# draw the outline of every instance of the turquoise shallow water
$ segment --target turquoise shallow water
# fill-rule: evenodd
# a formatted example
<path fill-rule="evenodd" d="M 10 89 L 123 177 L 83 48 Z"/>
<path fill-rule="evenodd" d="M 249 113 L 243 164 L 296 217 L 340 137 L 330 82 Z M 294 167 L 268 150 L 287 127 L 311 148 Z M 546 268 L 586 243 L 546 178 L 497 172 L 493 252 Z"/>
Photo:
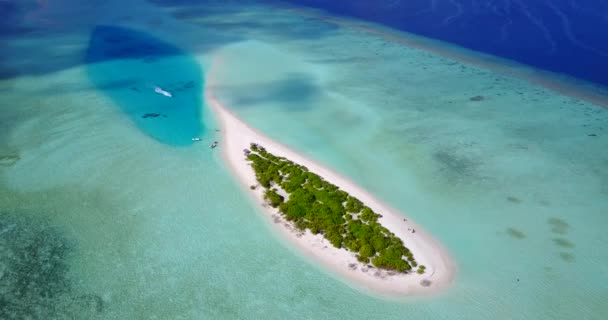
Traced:
<path fill-rule="evenodd" d="M 214 6 L 178 5 L 163 7 L 138 1 L 129 6 L 110 1 L 92 11 L 87 4 L 67 1 L 49 5 L 47 18 L 58 23 L 6 41 L 1 64 L 21 75 L 0 81 L 0 177 L 2 280 L 0 293 L 7 303 L 0 318 L 155 319 L 334 319 L 338 318 L 435 319 L 602 319 L 607 312 L 605 226 L 608 203 L 607 111 L 603 108 L 480 68 L 288 11 L 256 5 Z M 226 73 L 235 85 L 218 89 L 218 96 L 254 127 L 357 181 L 385 201 L 407 213 L 445 244 L 460 267 L 454 286 L 438 297 L 387 301 L 358 292 L 311 263 L 281 241 L 262 220 L 257 207 L 243 193 L 219 156 L 207 148 L 208 141 L 218 139 L 217 124 L 199 96 L 212 50 L 230 45 Z M 100 24 L 137 37 L 136 44 L 153 43 L 168 55 L 150 56 L 91 58 L 91 40 Z M 172 100 L 153 93 L 154 84 L 178 92 Z M 102 50 L 117 48 L 116 43 L 102 41 Z M 165 114 L 169 117 L 141 118 L 146 113 Z M 201 135 L 204 141 L 194 145 L 189 138 Z"/>
<path fill-rule="evenodd" d="M 88 75 L 97 88 L 113 99 L 114 103 L 144 132 L 149 136 L 163 143 L 179 146 L 193 144 L 192 138 L 200 136 L 203 132 L 200 120 L 200 111 L 202 104 L 202 84 L 201 68 L 194 58 L 174 46 L 141 31 L 112 26 L 95 26 L 90 38 L 85 59 L 88 69 Z"/>

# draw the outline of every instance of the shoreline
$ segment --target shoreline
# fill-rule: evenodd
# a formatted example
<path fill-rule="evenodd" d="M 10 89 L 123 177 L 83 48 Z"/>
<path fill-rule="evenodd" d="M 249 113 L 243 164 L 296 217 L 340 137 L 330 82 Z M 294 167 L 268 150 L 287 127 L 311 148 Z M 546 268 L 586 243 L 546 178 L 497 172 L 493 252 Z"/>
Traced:
<path fill-rule="evenodd" d="M 420 227 L 405 216 L 376 199 L 369 193 L 347 179 L 269 138 L 247 125 L 230 112 L 214 95 L 212 77 L 208 77 L 205 89 L 205 101 L 212 109 L 221 126 L 222 138 L 219 145 L 224 159 L 244 189 L 258 204 L 262 205 L 265 217 L 269 223 L 278 225 L 275 229 L 302 253 L 331 271 L 351 286 L 383 296 L 393 298 L 412 295 L 429 295 L 445 289 L 454 279 L 456 268 L 446 249 Z M 396 274 L 375 268 L 370 268 L 357 261 L 355 254 L 343 249 L 334 248 L 322 235 L 314 235 L 309 231 L 301 232 L 294 229 L 280 214 L 278 210 L 265 205 L 262 186 L 252 191 L 249 186 L 258 184 L 253 170 L 243 155 L 243 149 L 248 148 L 251 142 L 258 143 L 277 156 L 283 156 L 296 163 L 302 165 L 360 200 L 366 205 L 383 216 L 379 222 L 400 238 L 413 253 L 418 263 L 426 266 L 426 272 L 421 275 L 414 272 L 406 274 Z M 417 232 L 411 233 L 407 228 L 413 228 Z"/>

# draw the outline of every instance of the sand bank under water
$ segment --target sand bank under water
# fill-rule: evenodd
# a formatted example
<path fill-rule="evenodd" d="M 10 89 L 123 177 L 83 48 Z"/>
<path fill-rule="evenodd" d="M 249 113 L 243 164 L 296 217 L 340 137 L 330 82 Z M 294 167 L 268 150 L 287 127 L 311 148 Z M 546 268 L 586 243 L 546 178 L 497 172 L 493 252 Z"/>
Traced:
<path fill-rule="evenodd" d="M 250 127 L 229 111 L 214 95 L 214 72 L 218 72 L 217 63 L 214 63 L 209 74 L 205 95 L 207 105 L 211 106 L 221 125 L 222 131 L 222 139 L 219 146 L 226 161 L 245 189 L 262 206 L 270 223 L 275 224 L 281 235 L 288 240 L 309 257 L 325 266 L 338 275 L 350 285 L 382 296 L 395 297 L 410 295 L 425 295 L 435 293 L 445 288 L 452 282 L 456 270 L 455 265 L 442 245 L 411 220 L 375 198 L 369 193 L 347 179 L 290 149 L 276 142 Z M 253 170 L 245 159 L 243 149 L 249 148 L 251 142 L 258 143 L 277 156 L 283 156 L 305 167 L 359 199 L 376 212 L 381 213 L 380 223 L 404 241 L 405 246 L 411 250 L 419 265 L 425 265 L 427 269 L 423 276 L 415 273 L 405 274 L 396 274 L 364 265 L 358 261 L 353 253 L 333 247 L 322 235 L 314 235 L 308 231 L 300 232 L 283 219 L 277 210 L 264 204 L 262 187 L 250 190 L 249 186 L 258 184 Z M 415 233 L 409 231 L 415 228 Z"/>

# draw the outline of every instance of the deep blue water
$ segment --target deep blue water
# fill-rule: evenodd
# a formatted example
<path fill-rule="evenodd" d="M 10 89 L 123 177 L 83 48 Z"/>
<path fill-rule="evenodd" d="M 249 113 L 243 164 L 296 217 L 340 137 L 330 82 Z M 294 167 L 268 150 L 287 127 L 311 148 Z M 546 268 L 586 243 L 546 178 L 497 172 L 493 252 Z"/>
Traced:
<path fill-rule="evenodd" d="M 202 91 L 203 83 L 200 66 L 193 57 L 174 46 L 142 31 L 116 26 L 97 26 L 92 31 L 85 57 L 88 76 L 96 88 L 112 99 L 120 108 L 143 133 L 162 143 L 175 146 L 189 145 L 193 143 L 192 138 L 199 137 L 204 133 L 200 112 L 202 104 Z M 171 93 L 173 97 L 167 97 L 154 91 L 156 86 Z"/>
<path fill-rule="evenodd" d="M 355 17 L 379 23 L 405 31 L 446 41 L 475 50 L 484 52 L 521 62 L 539 68 L 566 74 L 608 86 L 608 1 L 596 0 L 376 0 L 289 0 L 293 3 L 307 5 L 337 14 Z"/>
<path fill-rule="evenodd" d="M 379 23 L 405 31 L 449 42 L 475 50 L 492 54 L 543 69 L 558 72 L 608 86 L 608 1 L 592 0 L 433 0 L 287 0 L 292 3 L 323 9 L 335 14 L 350 16 Z M 31 31 L 22 26 L 25 16 L 39 6 L 34 0 L 20 2 L 12 1 L 0 1 L 0 38 L 22 35 Z M 149 0 L 154 4 L 167 6 L 194 5 L 217 2 L 217 0 Z M 12 78 L 20 73 L 42 73 L 31 68 L 17 72 L 9 65 L 0 65 L 0 79 Z M 47 64 L 46 68 L 60 69 L 65 66 L 61 61 Z M 2 45 L 0 41 L 0 59 L 2 56 Z M 306 32 L 314 37 L 314 32 Z"/>

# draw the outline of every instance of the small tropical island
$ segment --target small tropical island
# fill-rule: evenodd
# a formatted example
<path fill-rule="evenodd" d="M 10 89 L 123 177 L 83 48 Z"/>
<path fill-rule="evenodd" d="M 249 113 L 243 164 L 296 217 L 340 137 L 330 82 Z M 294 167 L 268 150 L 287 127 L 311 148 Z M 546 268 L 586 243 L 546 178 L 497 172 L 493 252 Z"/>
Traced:
<path fill-rule="evenodd" d="M 226 56 L 219 50 L 209 62 L 210 67 L 205 82 L 205 104 L 210 106 L 221 128 L 218 147 L 221 157 L 217 159 L 219 163 L 228 167 L 243 189 L 255 204 L 260 206 L 262 217 L 280 242 L 297 256 L 329 273 L 347 285 L 370 294 L 390 298 L 400 298 L 413 295 L 431 295 L 441 292 L 452 283 L 457 269 L 449 254 L 442 244 L 406 215 L 391 207 L 352 181 L 327 167 L 280 143 L 251 127 L 231 111 L 216 95 L 216 88 L 226 85 L 222 77 Z"/>
<path fill-rule="evenodd" d="M 289 160 L 272 154 L 263 147 L 255 143 L 250 143 L 250 149 L 243 150 L 253 169 L 257 180 L 264 189 L 264 197 L 270 206 L 278 209 L 280 213 L 300 231 L 308 230 L 313 234 L 321 234 L 336 248 L 343 248 L 356 254 L 357 260 L 366 265 L 370 263 L 377 268 L 405 273 L 415 269 L 418 274 L 424 274 L 426 267 L 417 263 L 412 253 L 397 236 L 378 222 L 381 215 L 375 212 L 358 199 L 325 180 L 305 167 Z M 258 187 L 252 185 L 251 189 Z"/>

